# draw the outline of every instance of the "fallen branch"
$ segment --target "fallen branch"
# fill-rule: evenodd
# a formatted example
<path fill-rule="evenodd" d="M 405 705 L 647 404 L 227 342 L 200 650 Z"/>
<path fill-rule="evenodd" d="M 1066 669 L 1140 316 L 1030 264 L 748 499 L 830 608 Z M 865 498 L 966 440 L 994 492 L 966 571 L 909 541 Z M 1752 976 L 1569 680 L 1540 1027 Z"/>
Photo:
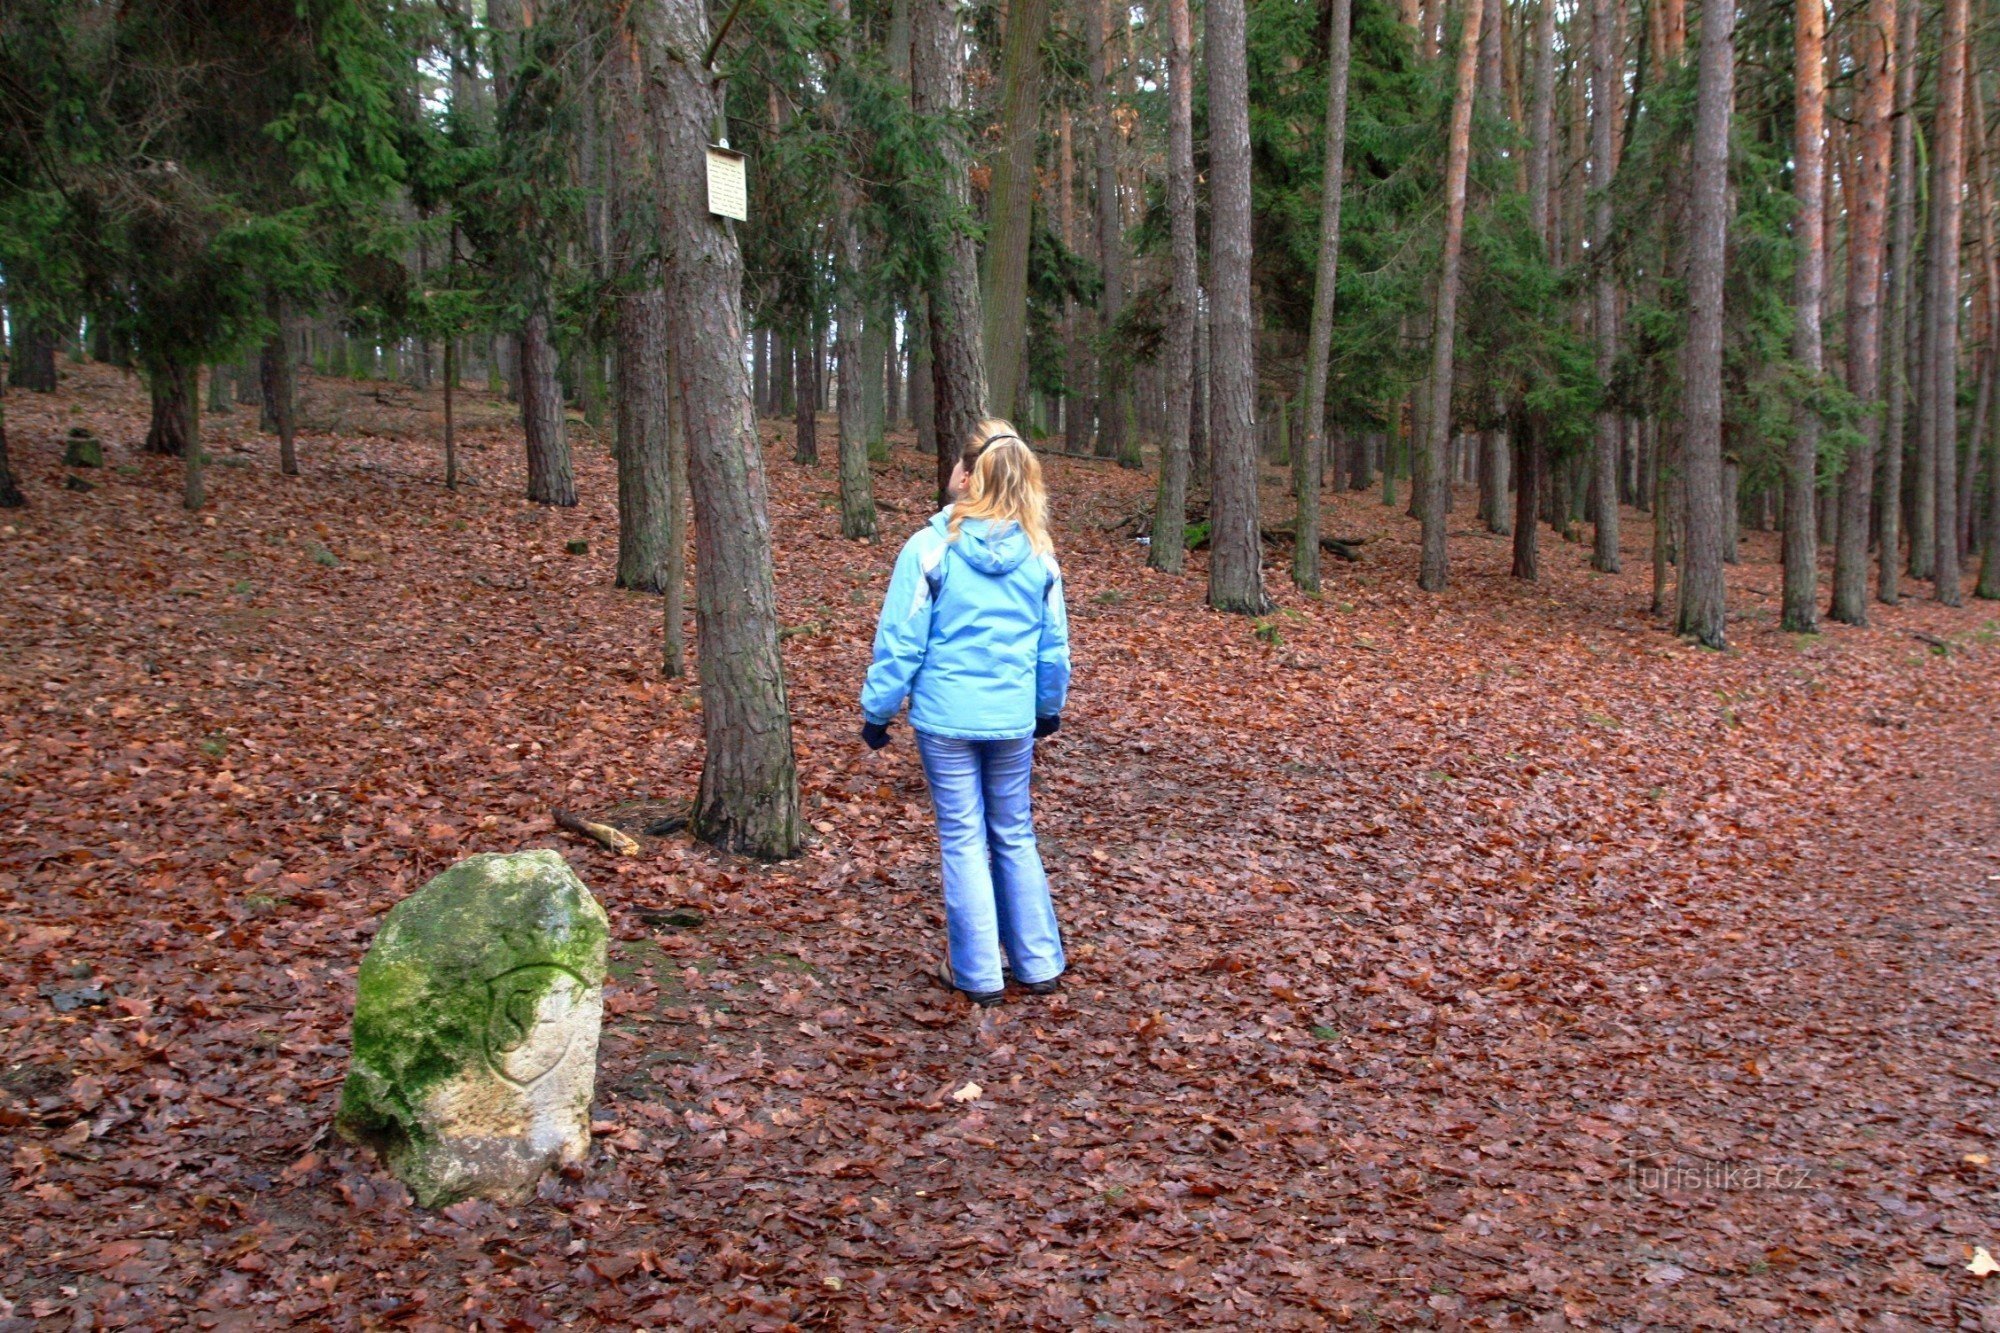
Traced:
<path fill-rule="evenodd" d="M 597 842 L 608 850 L 627 856 L 637 855 L 641 849 L 637 842 L 619 830 L 608 825 L 587 820 L 559 808 L 553 812 L 554 821 L 559 828 Z"/>
<path fill-rule="evenodd" d="M 1913 638 L 1948 654 L 1952 648 L 1952 644 L 1946 640 L 1922 631 L 1908 631 Z"/>
<path fill-rule="evenodd" d="M 1320 547 L 1346 562 L 1359 562 L 1358 549 L 1368 543 L 1369 538 L 1347 538 L 1328 536 L 1321 536 L 1319 540 Z M 1265 528 L 1260 531 L 1263 539 L 1271 542 L 1295 540 L 1295 532 L 1289 528 Z"/>

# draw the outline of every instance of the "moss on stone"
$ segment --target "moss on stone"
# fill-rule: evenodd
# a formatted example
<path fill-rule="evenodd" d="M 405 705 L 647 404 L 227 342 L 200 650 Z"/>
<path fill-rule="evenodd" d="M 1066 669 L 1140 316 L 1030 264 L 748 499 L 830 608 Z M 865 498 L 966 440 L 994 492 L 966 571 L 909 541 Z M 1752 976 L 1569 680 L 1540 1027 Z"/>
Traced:
<path fill-rule="evenodd" d="M 558 853 L 542 851 L 478 855 L 453 865 L 392 909 L 358 970 L 351 1070 L 342 1090 L 335 1126 L 345 1137 L 381 1151 L 399 1175 L 425 1133 L 425 1094 L 481 1063 L 492 1069 L 490 1029 L 510 1012 L 531 1012 L 565 971 L 589 987 L 601 986 L 606 974 L 608 921 L 596 901 Z M 496 1019 L 495 983 L 504 978 L 507 994 Z"/>

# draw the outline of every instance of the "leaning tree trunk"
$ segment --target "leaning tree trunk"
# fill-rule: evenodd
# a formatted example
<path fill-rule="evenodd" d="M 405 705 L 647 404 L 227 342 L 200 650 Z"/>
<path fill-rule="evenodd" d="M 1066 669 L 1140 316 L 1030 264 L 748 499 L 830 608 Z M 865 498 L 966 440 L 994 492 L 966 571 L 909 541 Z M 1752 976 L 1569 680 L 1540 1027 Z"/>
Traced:
<path fill-rule="evenodd" d="M 1920 5 L 1914 0 L 1906 0 L 1897 14 L 1897 55 L 1891 233 L 1888 255 L 1888 307 L 1885 313 L 1886 401 L 1879 510 L 1878 600 L 1894 606 L 1900 599 L 1903 460 L 1906 446 L 1909 379 L 1908 370 L 1916 210 L 1915 105 Z"/>
<path fill-rule="evenodd" d="M 557 373 L 557 358 L 551 336 L 550 319 L 547 309 L 534 309 L 524 322 L 521 335 L 521 405 L 526 444 L 528 478 L 527 497 L 532 502 L 560 506 L 575 506 L 577 499 L 565 429 L 562 393 Z"/>
<path fill-rule="evenodd" d="M 1711 4 L 1702 21 L 1693 139 L 1687 276 L 1689 316 L 1683 354 L 1684 432 L 1680 451 L 1685 498 L 1685 529 L 1680 550 L 1680 591 L 1676 630 L 1714 649 L 1726 646 L 1726 598 L 1723 569 L 1722 418 L 1722 368 L 1725 264 L 1728 215 L 1728 141 L 1733 97 L 1735 4 Z"/>
<path fill-rule="evenodd" d="M 1167 429 L 1161 452 L 1161 470 L 1148 556 L 1150 567 L 1172 574 L 1181 573 L 1185 559 L 1185 519 L 1194 400 L 1195 326 L 1199 318 L 1198 299 L 1199 271 L 1192 137 L 1192 34 L 1188 0 L 1168 0 L 1168 128 L 1167 205 L 1170 235 L 1170 281 L 1166 317 Z M 1345 6 L 1349 0 L 1336 0 L 1336 6 Z"/>
<path fill-rule="evenodd" d="M 1824 53 L 1826 0 L 1797 0 L 1795 7 L 1795 125 L 1793 190 L 1798 208 L 1794 224 L 1798 257 L 1794 277 L 1794 314 L 1793 357 L 1806 379 L 1816 382 L 1822 370 L 1821 309 L 1825 274 L 1825 165 L 1824 118 L 1826 95 Z M 1810 396 L 1796 410 L 1794 434 L 1787 450 L 1785 477 L 1786 517 L 1783 538 L 1782 629 L 1797 633 L 1817 633 L 1817 462 L 1820 422 Z"/>
<path fill-rule="evenodd" d="M 939 135 L 947 191 L 935 238 L 940 252 L 933 267 L 928 294 L 938 504 L 949 503 L 949 480 L 961 452 L 978 427 L 987 397 L 975 237 L 960 223 L 970 206 L 967 150 L 960 132 L 948 126 Z M 955 124 L 967 109 L 961 0 L 915 0 L 912 22 L 912 102 L 917 114 Z"/>
<path fill-rule="evenodd" d="M 1617 356 L 1615 274 L 1609 260 L 1612 223 L 1613 127 L 1615 112 L 1611 90 L 1614 78 L 1622 77 L 1622 61 L 1614 74 L 1611 0 L 1592 0 L 1591 53 L 1591 145 L 1593 309 L 1597 374 L 1607 396 Z M 1621 570 L 1618 478 L 1621 420 L 1612 402 L 1601 401 L 1595 416 L 1594 466 L 1592 476 L 1595 512 L 1592 568 L 1613 574 Z"/>
<path fill-rule="evenodd" d="M 1271 607 L 1263 587 L 1254 406 L 1256 389 L 1251 281 L 1251 180 L 1246 47 L 1247 23 L 1244 0 L 1208 0 L 1206 10 L 1211 180 L 1210 266 L 1211 270 L 1211 527 L 1208 602 L 1219 610 L 1260 616 Z"/>
<path fill-rule="evenodd" d="M 1050 0 L 1014 0 L 1008 5 L 1002 58 L 1001 145 L 992 159 L 991 216 L 983 289 L 984 339 L 992 414 L 1012 419 L 1021 405 L 1015 400 L 1024 364 L 1031 211 L 1037 178 L 1036 153 L 1040 120 L 1041 50 L 1050 12 Z"/>
<path fill-rule="evenodd" d="M 1126 14 L 1108 0 L 1087 0 L 1091 7 L 1088 24 L 1096 180 L 1096 221 L 1102 289 L 1098 317 L 1096 456 L 1127 460 L 1127 420 L 1129 392 L 1129 362 L 1116 343 L 1116 326 L 1123 310 L 1125 269 L 1123 221 L 1118 189 L 1118 135 L 1110 113 L 1112 54 L 1109 28 L 1112 14 Z"/>
<path fill-rule="evenodd" d="M 1444 186 L 1446 213 L 1434 317 L 1429 407 L 1426 417 L 1421 525 L 1422 541 L 1419 584 L 1425 591 L 1440 592 L 1447 582 L 1448 557 L 1446 543 L 1451 474 L 1447 450 L 1451 435 L 1451 405 L 1454 371 L 1454 340 L 1466 203 L 1466 185 L 1478 47 L 1483 11 L 1481 0 L 1467 0 L 1461 34 Z"/>
<path fill-rule="evenodd" d="M 708 49 L 709 25 L 703 0 L 657 0 L 657 41 L 647 52 L 648 98 L 656 147 L 668 325 L 676 393 L 687 441 L 690 488 L 695 510 L 699 673 L 706 750 L 692 822 L 696 836 L 729 850 L 765 858 L 791 857 L 801 846 L 798 786 L 779 640 L 766 486 L 741 345 L 742 259 L 732 223 L 708 213 L 705 156 L 721 102 L 718 79 L 690 55 Z"/>
<path fill-rule="evenodd" d="M 1320 234 L 1303 388 L 1303 442 L 1295 456 L 1296 510 L 1292 574 L 1295 585 L 1309 593 L 1320 590 L 1319 554 L 1320 478 L 1326 433 L 1326 384 L 1331 346 L 1341 222 L 1351 37 L 1351 0 L 1332 0 L 1329 31 L 1328 90 L 1324 130 L 1325 146 L 1322 172 Z"/>
<path fill-rule="evenodd" d="M 1934 420 L 1932 460 L 1935 490 L 1932 517 L 1934 597 L 1951 607 L 1961 604 L 1961 567 L 1957 526 L 1957 370 L 1964 148 L 1963 131 L 1967 62 L 1968 0 L 1945 0 L 1933 163 L 1932 230 L 1935 275 L 1931 286 L 1934 299 L 1926 315 L 1933 325 L 1929 413 Z"/>
<path fill-rule="evenodd" d="M 1848 387 L 1862 407 L 1860 441 L 1849 455 L 1841 478 L 1832 601 L 1828 612 L 1833 620 L 1854 625 L 1867 624 L 1868 543 L 1875 463 L 1883 438 L 1883 421 L 1879 411 L 1882 389 L 1884 223 L 1888 202 L 1893 96 L 1898 76 L 1894 39 L 1898 0 L 1870 0 L 1861 36 L 1860 140 L 1857 158 L 1856 212 L 1849 223 Z"/>

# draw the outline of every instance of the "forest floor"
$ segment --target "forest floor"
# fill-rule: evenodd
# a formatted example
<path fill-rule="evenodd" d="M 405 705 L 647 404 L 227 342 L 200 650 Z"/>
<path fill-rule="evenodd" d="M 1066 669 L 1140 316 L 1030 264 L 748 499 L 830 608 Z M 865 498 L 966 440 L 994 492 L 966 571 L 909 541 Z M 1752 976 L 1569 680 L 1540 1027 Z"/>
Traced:
<path fill-rule="evenodd" d="M 211 506 L 182 512 L 176 461 L 139 456 L 145 398 L 129 377 L 69 366 L 59 395 L 9 394 L 6 427 L 32 508 L 0 515 L 0 1010 L 0 1329 L 119 1327 L 1318 1327 L 1334 1324 L 2000 1329 L 2000 1280 L 1967 1269 L 2000 1243 L 2000 608 L 1917 600 L 1810 639 L 1778 632 L 1774 541 L 1754 533 L 1731 576 L 1732 649 L 1683 645 L 1648 616 L 1647 523 L 1628 513 L 1624 574 L 1589 573 L 1586 547 L 1546 540 L 1539 587 L 1508 580 L 1507 540 L 1478 533 L 1462 493 L 1447 593 L 1415 590 L 1415 525 L 1371 494 L 1328 498 L 1326 531 L 1370 540 L 1314 600 L 1268 569 L 1282 612 L 1260 623 L 1206 611 L 1200 556 L 1183 579 L 1153 574 L 1119 519 L 1149 505 L 1150 481 L 1096 462 L 1049 460 L 1076 642 L 1074 702 L 1038 761 L 1038 819 L 1074 966 L 1060 994 L 979 1012 L 926 981 L 942 937 L 928 801 L 906 726 L 879 756 L 858 745 L 855 698 L 896 543 L 929 512 L 930 460 L 902 447 L 876 473 L 888 540 L 839 540 L 832 465 L 794 466 L 782 427 L 766 422 L 777 572 L 810 850 L 767 867 L 667 837 L 621 859 L 553 830 L 555 805 L 626 822 L 692 797 L 700 754 L 696 691 L 659 675 L 659 601 L 612 589 L 616 501 L 607 441 L 574 424 L 580 508 L 529 507 L 505 404 L 467 401 L 468 490 L 443 491 L 436 394 L 318 380 L 306 389 L 303 479 L 282 479 L 248 408 L 208 419 Z M 615 938 L 591 1162 L 525 1207 L 419 1210 L 375 1162 L 325 1133 L 345 1064 L 354 970 L 385 910 L 458 856 L 536 846 L 559 847 L 611 913 Z M 110 465 L 65 491 L 58 437 L 79 421 L 105 437 Z M 697 909 L 700 926 L 648 924 L 673 906 Z M 1271 470 L 1266 513 L 1289 513 Z"/>

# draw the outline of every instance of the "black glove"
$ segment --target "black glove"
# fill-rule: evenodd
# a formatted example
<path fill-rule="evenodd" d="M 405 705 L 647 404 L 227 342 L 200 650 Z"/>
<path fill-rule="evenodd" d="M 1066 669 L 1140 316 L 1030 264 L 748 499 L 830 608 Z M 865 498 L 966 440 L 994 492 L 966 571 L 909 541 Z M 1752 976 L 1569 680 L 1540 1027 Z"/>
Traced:
<path fill-rule="evenodd" d="M 1044 738 L 1053 734 L 1060 728 L 1060 715 L 1054 715 L 1045 717 L 1037 717 L 1033 736 L 1038 739 Z"/>
<path fill-rule="evenodd" d="M 880 750 L 889 744 L 888 725 L 865 721 L 860 733 L 863 740 L 871 750 Z"/>

